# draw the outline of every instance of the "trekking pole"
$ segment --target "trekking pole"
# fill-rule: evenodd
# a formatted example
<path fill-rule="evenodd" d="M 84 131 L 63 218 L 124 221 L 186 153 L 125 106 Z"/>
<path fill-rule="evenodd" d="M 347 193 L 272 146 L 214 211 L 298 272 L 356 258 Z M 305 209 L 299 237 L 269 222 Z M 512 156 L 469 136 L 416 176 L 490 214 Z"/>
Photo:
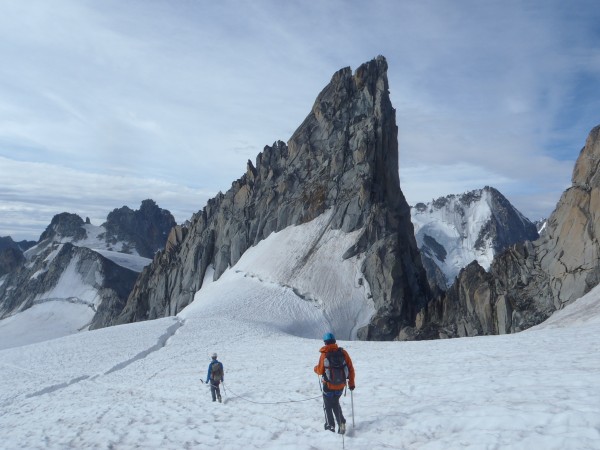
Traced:
<path fill-rule="evenodd" d="M 353 390 L 350 390 L 351 394 L 351 398 L 352 416 L 352 423 L 353 429 L 355 428 L 354 413 L 353 396 Z"/>
<path fill-rule="evenodd" d="M 329 424 L 328 423 L 326 412 L 324 399 L 322 394 L 323 409 L 325 422 L 325 425 Z M 320 378 L 318 374 L 317 373 L 317 377 L 320 390 L 323 395 L 323 390 Z"/>

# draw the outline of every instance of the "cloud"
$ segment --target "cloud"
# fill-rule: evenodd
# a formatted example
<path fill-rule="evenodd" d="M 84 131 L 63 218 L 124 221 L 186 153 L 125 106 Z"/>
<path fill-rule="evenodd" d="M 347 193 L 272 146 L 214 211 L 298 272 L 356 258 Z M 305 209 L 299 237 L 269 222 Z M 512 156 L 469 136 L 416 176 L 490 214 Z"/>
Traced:
<path fill-rule="evenodd" d="M 10 235 L 15 239 L 36 239 L 49 224 L 53 216 L 64 211 L 77 214 L 84 218 L 89 217 L 93 224 L 100 225 L 105 221 L 109 212 L 124 205 L 137 210 L 144 199 L 153 198 L 160 207 L 170 210 L 178 223 L 182 223 L 204 207 L 208 199 L 213 197 L 217 192 L 196 189 L 148 177 L 140 178 L 79 171 L 53 164 L 22 162 L 0 157 L 0 176 L 5 186 L 0 192 L 0 214 L 3 219 L 0 223 L 0 236 Z"/>
<path fill-rule="evenodd" d="M 83 188 L 75 199 L 62 190 L 60 180 L 42 172 L 40 183 L 10 177 L 2 181 L 3 192 L 10 192 L 11 210 L 25 212 L 44 208 L 29 185 L 43 187 L 46 205 L 55 200 L 65 211 L 96 203 L 100 212 L 122 205 L 107 202 L 123 188 L 135 206 L 144 198 L 153 197 L 163 208 L 190 213 L 204 204 L 189 205 L 195 197 L 225 189 L 245 171 L 246 160 L 277 140 L 287 140 L 309 112 L 314 100 L 336 70 L 344 66 L 356 66 L 382 53 L 388 60 L 391 97 L 398 114 L 401 186 L 410 203 L 483 186 L 479 182 L 494 185 L 530 217 L 548 214 L 569 182 L 572 167 L 588 131 L 599 122 L 600 60 L 599 10 L 593 1 L 523 3 L 519 0 L 496 2 L 431 0 L 400 2 L 390 0 L 306 2 L 259 1 L 181 2 L 32 0 L 27 2 L 5 2 L 0 5 L 0 97 L 0 156 L 17 164 L 45 163 L 48 170 L 85 184 L 96 178 L 98 190 Z M 17 228 L 14 215 L 6 213 L 0 223 L 6 229 Z M 50 211 L 29 217 L 45 224 Z M 160 203 L 161 182 L 171 194 Z M 25 198 L 14 193 L 22 190 L 31 194 Z M 121 179 L 136 180 L 130 187 Z M 68 190 L 78 184 L 68 181 Z"/>

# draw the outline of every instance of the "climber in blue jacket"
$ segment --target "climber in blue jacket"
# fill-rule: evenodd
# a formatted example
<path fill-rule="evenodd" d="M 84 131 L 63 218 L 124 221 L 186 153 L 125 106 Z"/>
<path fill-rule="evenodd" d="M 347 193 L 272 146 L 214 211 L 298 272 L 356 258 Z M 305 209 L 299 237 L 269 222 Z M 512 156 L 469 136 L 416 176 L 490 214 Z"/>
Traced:
<path fill-rule="evenodd" d="M 206 384 L 210 382 L 210 386 L 213 403 L 218 399 L 219 403 L 222 401 L 219 386 L 221 382 L 224 382 L 224 375 L 223 364 L 217 360 L 217 353 L 212 353 L 212 360 L 209 365 L 206 380 Z"/>

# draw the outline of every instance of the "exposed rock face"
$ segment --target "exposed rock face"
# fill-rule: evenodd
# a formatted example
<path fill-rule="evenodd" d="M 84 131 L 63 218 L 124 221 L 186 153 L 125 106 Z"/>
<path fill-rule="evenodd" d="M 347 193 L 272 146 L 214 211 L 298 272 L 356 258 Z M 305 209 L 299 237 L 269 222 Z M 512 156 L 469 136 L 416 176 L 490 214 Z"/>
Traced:
<path fill-rule="evenodd" d="M 107 216 L 107 220 L 103 225 L 106 229 L 106 233 L 105 238 L 108 243 L 115 243 L 119 241 L 132 242 L 139 255 L 148 258 L 153 258 L 155 253 L 159 250 L 164 248 L 167 236 L 172 227 L 177 224 L 169 211 L 159 208 L 153 200 L 148 199 L 142 202 L 139 210 L 133 210 L 126 206 L 114 210 Z"/>
<path fill-rule="evenodd" d="M 285 227 L 310 221 L 329 209 L 334 209 L 328 227 L 346 231 L 363 230 L 361 237 L 344 257 L 365 253 L 363 272 L 370 285 L 377 312 L 370 325 L 359 333 L 364 339 L 393 339 L 403 326 L 413 326 L 416 313 L 426 302 L 428 295 L 427 282 L 414 237 L 409 208 L 400 189 L 398 175 L 397 129 L 388 91 L 387 64 L 382 56 L 357 68 L 354 76 L 349 68 L 338 71 L 316 100 L 311 112 L 287 143 L 277 142 L 258 155 L 254 165 L 249 161 L 244 175 L 232 184 L 231 189 L 208 202 L 207 206 L 193 217 L 189 228 L 176 227 L 171 231 L 165 251 L 156 255 L 152 264 L 142 272 L 118 323 L 149 319 L 177 313 L 193 300 L 193 294 L 201 287 L 208 265 L 214 266 L 216 279 L 228 268 L 234 265 L 248 248 Z"/>
<path fill-rule="evenodd" d="M 9 236 L 4 237 L 0 237 L 0 251 L 10 248 L 23 252 L 32 247 L 37 243 L 34 241 L 30 241 L 24 240 L 16 242 Z"/>
<path fill-rule="evenodd" d="M 475 263 L 462 270 L 456 282 L 442 299 L 431 302 L 423 313 L 423 329 L 435 334 L 434 328 L 439 327 L 441 336 L 458 336 L 517 332 L 542 322 L 554 311 L 563 307 L 583 295 L 600 282 L 600 174 L 598 170 L 600 161 L 600 127 L 596 127 L 591 132 L 575 166 L 572 179 L 572 185 L 562 196 L 555 210 L 548 220 L 545 231 L 538 240 L 514 245 L 494 260 L 487 274 Z"/>
<path fill-rule="evenodd" d="M 78 215 L 66 212 L 54 216 L 50 224 L 42 234 L 40 237 L 40 241 L 53 238 L 58 235 L 70 238 L 75 241 L 83 239 L 87 236 L 84 227 L 83 229 L 84 221 Z"/>
<path fill-rule="evenodd" d="M 443 291 L 447 289 L 448 279 L 447 275 L 441 270 L 438 264 L 436 264 L 435 259 L 422 251 L 421 256 L 423 265 L 426 271 L 427 277 L 430 287 L 431 291 Z"/>
<path fill-rule="evenodd" d="M 25 259 L 23 252 L 24 249 L 9 236 L 5 237 L 0 237 L 0 276 L 4 275 L 9 272 L 15 269 L 24 263 Z M 20 242 L 26 247 L 28 243 L 27 241 Z"/>
<path fill-rule="evenodd" d="M 600 281 L 600 265 L 599 261 L 600 249 L 600 173 L 599 169 L 600 159 L 600 125 L 591 131 L 576 163 L 572 178 L 572 186 L 562 196 L 555 210 L 548 220 L 546 234 L 539 248 L 537 255 L 541 268 L 550 275 L 552 292 L 558 309 L 585 294 Z"/>
<path fill-rule="evenodd" d="M 62 244 L 52 243 L 42 249 L 36 258 L 32 258 L 28 264 L 24 264 L 7 274 L 0 286 L 0 319 L 44 301 L 68 301 L 74 303 L 84 303 L 97 312 L 91 324 L 92 328 L 107 325 L 107 316 L 101 312 L 109 308 L 113 311 L 116 307 L 122 309 L 135 281 L 137 273 L 119 266 L 100 255 L 96 252 L 84 247 L 77 247 L 69 243 Z M 53 295 L 54 289 L 61 283 L 74 284 L 74 273 L 77 278 L 76 284 L 89 286 L 88 292 L 96 292 L 92 298 L 79 298 L 74 294 L 69 297 L 57 298 Z M 65 275 L 70 266 L 72 271 Z"/>
<path fill-rule="evenodd" d="M 0 276 L 4 275 L 15 269 L 24 263 L 25 259 L 22 252 L 17 248 L 11 247 L 0 250 Z"/>
<path fill-rule="evenodd" d="M 18 246 L 9 235 L 5 237 L 0 237 L 0 251 L 10 248 L 18 249 Z"/>
<path fill-rule="evenodd" d="M 511 245 L 520 242 L 536 240 L 538 236 L 535 225 L 526 218 L 498 191 L 492 187 L 487 186 L 482 189 L 475 190 L 459 195 L 448 195 L 437 199 L 427 204 L 420 203 L 410 209 L 418 246 L 421 251 L 430 282 L 445 291 L 461 270 L 474 260 L 487 270 L 495 256 Z M 440 270 L 446 276 L 440 279 Z"/>

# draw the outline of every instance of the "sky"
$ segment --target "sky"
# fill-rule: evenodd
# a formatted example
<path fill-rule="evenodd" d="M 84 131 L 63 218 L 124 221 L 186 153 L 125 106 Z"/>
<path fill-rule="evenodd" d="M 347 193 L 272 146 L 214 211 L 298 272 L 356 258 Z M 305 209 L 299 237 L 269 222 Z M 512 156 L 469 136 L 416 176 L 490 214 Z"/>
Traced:
<path fill-rule="evenodd" d="M 401 188 L 410 204 L 493 185 L 531 220 L 548 216 L 569 184 L 573 166 L 590 130 L 600 122 L 600 12 L 594 0 L 503 1 L 452 0 L 400 1 L 221 1 L 163 0 L 141 1 L 0 0 L 0 236 L 37 240 L 54 215 L 67 210 L 100 225 L 111 210 L 125 205 L 136 210 L 143 199 L 152 198 L 182 223 L 220 191 L 225 192 L 265 146 L 290 137 L 309 112 L 316 97 L 338 68 L 355 67 L 381 54 L 387 58 L 390 93 L 397 115 Z"/>

